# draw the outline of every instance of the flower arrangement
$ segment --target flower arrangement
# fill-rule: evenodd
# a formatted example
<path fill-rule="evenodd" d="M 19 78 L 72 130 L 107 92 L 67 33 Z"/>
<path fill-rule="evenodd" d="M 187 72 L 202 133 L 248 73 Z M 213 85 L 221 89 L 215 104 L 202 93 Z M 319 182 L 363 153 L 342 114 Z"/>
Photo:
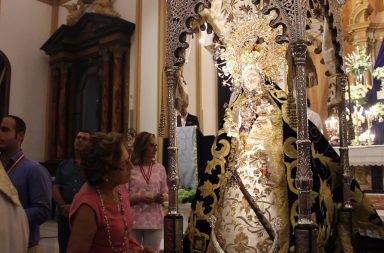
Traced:
<path fill-rule="evenodd" d="M 366 49 L 364 48 L 356 47 L 354 51 L 350 54 L 348 54 L 345 58 L 346 73 L 351 73 L 356 76 L 362 73 L 363 71 L 368 69 L 371 65 L 370 56 L 366 56 Z"/>
<path fill-rule="evenodd" d="M 350 95 L 351 101 L 361 105 L 366 103 L 366 95 L 369 90 L 370 89 L 366 86 L 362 84 L 358 83 L 354 84 L 349 86 L 350 91 Z M 348 90 L 346 93 L 346 96 L 348 96 Z"/>
<path fill-rule="evenodd" d="M 372 111 L 375 117 L 384 117 L 384 104 L 379 102 L 380 103 L 377 103 L 372 106 L 371 106 L 369 110 Z"/>
<path fill-rule="evenodd" d="M 381 90 L 383 90 L 384 88 L 383 84 L 384 82 L 384 66 L 382 67 L 378 67 L 374 69 L 372 73 L 373 77 L 374 77 L 379 80 L 381 81 Z"/>
<path fill-rule="evenodd" d="M 378 67 L 374 69 L 372 73 L 373 77 L 374 77 L 379 80 L 384 81 L 384 67 Z"/>
<path fill-rule="evenodd" d="M 352 120 L 353 125 L 359 127 L 364 123 L 366 119 L 364 115 L 364 108 L 361 106 L 357 106 L 355 105 L 353 109 L 352 113 L 349 113 L 349 111 L 347 108 L 347 120 L 349 120 L 349 114 Z"/>

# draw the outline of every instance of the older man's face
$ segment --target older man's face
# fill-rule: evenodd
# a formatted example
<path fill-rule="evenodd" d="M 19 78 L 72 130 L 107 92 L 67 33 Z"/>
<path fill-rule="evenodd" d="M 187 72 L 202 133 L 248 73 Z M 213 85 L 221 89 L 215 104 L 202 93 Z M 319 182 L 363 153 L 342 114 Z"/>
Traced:
<path fill-rule="evenodd" d="M 183 114 L 183 116 L 187 114 L 187 109 L 188 105 L 184 104 L 182 104 L 181 107 L 180 112 L 182 116 Z"/>

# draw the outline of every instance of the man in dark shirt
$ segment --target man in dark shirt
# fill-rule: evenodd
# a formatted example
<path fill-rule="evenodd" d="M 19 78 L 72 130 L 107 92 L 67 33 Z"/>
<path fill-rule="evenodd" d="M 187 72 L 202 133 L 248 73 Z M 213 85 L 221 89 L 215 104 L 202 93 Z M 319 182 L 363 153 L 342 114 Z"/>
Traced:
<path fill-rule="evenodd" d="M 21 148 L 21 145 L 24 139 L 26 128 L 25 122 L 21 118 L 11 115 L 1 118 L 0 131 L 0 159 L 14 186 L 17 189 L 20 201 L 26 213 L 29 222 L 30 236 L 29 234 L 28 252 L 38 252 L 38 245 L 40 237 L 40 233 L 39 229 L 40 225 L 49 219 L 51 212 L 52 186 L 50 175 L 46 169 L 37 162 L 27 158 Z"/>
<path fill-rule="evenodd" d="M 82 130 L 77 133 L 74 143 L 74 156 L 62 162 L 57 169 L 53 189 L 53 197 L 59 208 L 59 213 L 57 218 L 58 222 L 58 235 L 59 249 L 60 253 L 65 253 L 67 250 L 67 246 L 70 235 L 70 227 L 68 217 L 69 209 L 75 195 L 78 192 L 85 181 L 83 173 L 80 167 L 80 153 L 88 142 L 91 135 L 90 131 Z"/>
<path fill-rule="evenodd" d="M 191 126 L 196 125 L 198 130 L 200 129 L 199 126 L 199 122 L 197 116 L 190 114 L 187 111 L 188 104 L 184 103 L 181 106 L 180 113 L 181 114 L 177 116 L 177 125 L 178 127 L 185 126 Z"/>

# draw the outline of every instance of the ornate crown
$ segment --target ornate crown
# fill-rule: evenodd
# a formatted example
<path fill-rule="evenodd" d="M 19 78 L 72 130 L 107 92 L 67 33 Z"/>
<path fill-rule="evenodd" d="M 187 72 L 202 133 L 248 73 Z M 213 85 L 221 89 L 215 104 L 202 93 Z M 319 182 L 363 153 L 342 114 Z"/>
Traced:
<path fill-rule="evenodd" d="M 271 28 L 269 24 L 273 17 L 270 15 L 263 15 L 260 10 L 256 10 L 245 17 L 240 17 L 232 21 L 232 26 L 228 33 L 221 38 L 222 43 L 217 50 L 215 55 L 216 59 L 221 59 L 221 63 L 215 64 L 220 71 L 225 85 L 232 85 L 232 87 L 244 87 L 243 72 L 249 65 L 253 65 L 253 69 L 257 69 L 262 80 L 268 79 L 272 81 L 276 81 L 281 77 L 282 69 L 285 69 L 286 63 L 285 55 L 287 46 L 276 43 L 275 38 L 283 32 L 281 28 L 275 29 Z"/>

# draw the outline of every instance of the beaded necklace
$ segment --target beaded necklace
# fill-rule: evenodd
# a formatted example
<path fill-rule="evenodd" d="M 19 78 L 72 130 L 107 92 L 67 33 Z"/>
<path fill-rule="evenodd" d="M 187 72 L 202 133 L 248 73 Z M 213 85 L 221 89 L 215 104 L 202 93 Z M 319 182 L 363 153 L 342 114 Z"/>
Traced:
<path fill-rule="evenodd" d="M 147 184 L 148 185 L 150 184 L 150 180 L 152 172 L 153 164 L 152 162 L 151 162 L 148 168 L 148 173 L 146 174 L 144 170 L 144 167 L 141 165 L 139 165 L 141 173 Z"/>
<path fill-rule="evenodd" d="M 119 187 L 117 192 L 118 194 L 118 211 L 121 215 L 124 223 L 124 233 L 122 242 L 122 246 L 118 248 L 113 244 L 110 230 L 110 226 L 106 210 L 104 203 L 99 187 L 96 187 L 96 190 L 99 197 L 102 209 L 103 216 L 106 223 L 107 238 L 110 246 L 113 251 L 116 252 L 123 252 L 123 247 L 124 249 L 126 239 L 128 235 L 128 226 L 125 214 L 125 210 L 124 205 L 122 200 L 122 196 Z"/>

